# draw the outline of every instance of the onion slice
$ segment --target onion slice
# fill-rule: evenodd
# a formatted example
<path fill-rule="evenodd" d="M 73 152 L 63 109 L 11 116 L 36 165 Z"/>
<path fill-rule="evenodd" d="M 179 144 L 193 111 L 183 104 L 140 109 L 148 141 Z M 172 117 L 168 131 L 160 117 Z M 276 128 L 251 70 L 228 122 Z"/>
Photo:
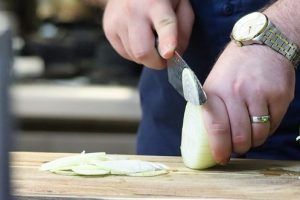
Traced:
<path fill-rule="evenodd" d="M 151 171 L 141 172 L 129 174 L 126 175 L 130 176 L 143 177 L 157 176 L 165 174 L 169 173 L 168 172 L 167 170 L 161 170 L 157 171 Z"/>
<path fill-rule="evenodd" d="M 87 163 L 91 160 L 108 160 L 108 158 L 106 156 L 105 152 L 90 153 L 86 153 L 84 152 L 79 155 L 70 156 L 62 158 L 57 159 L 53 161 L 46 163 L 41 166 L 40 170 L 44 171 L 51 170 L 69 170 L 71 167 L 76 166 L 77 166 L 83 163 Z"/>
<path fill-rule="evenodd" d="M 105 175 L 111 173 L 107 170 L 104 170 L 94 165 L 88 164 L 85 164 L 77 166 L 71 168 L 71 169 L 75 174 L 80 175 L 94 176 L 97 175 Z"/>
<path fill-rule="evenodd" d="M 103 152 L 97 153 L 91 153 L 85 154 L 84 152 L 79 155 L 65 157 L 43 164 L 40 169 L 43 171 L 49 171 L 56 174 L 65 175 L 97 176 L 110 175 L 116 175 L 139 176 L 156 176 L 168 173 L 168 167 L 163 164 L 145 161 L 137 160 L 130 160 L 126 158 L 119 156 L 111 156 L 107 155 Z"/>
<path fill-rule="evenodd" d="M 111 174 L 120 175 L 136 173 L 154 171 L 158 170 L 162 170 L 161 167 L 162 166 L 156 166 L 154 165 L 150 162 L 138 160 L 111 160 L 113 161 L 108 161 L 100 162 L 102 161 L 93 162 L 93 164 L 94 164 L 98 167 L 105 170 L 109 170 Z"/>
<path fill-rule="evenodd" d="M 193 71 L 189 68 L 184 68 L 183 72 L 182 73 L 182 82 L 184 97 L 186 100 L 187 101 L 192 103 L 196 105 L 199 105 L 200 101 L 199 100 L 199 93 L 197 85 L 196 76 Z"/>

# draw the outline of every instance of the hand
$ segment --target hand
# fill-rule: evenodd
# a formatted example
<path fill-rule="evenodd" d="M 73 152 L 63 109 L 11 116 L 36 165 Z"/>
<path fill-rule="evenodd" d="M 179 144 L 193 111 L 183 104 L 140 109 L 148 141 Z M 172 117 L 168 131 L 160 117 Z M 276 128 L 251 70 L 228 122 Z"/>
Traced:
<path fill-rule="evenodd" d="M 186 47 L 189 41 L 194 19 L 194 15 L 190 4 L 188 0 L 109 0 L 106 7 L 103 20 L 104 31 L 111 44 L 118 53 L 125 58 L 150 67 L 158 69 L 162 68 L 166 66 L 166 62 L 164 59 L 170 58 L 173 54 L 175 49 L 179 49 L 179 51 L 183 51 Z M 160 56 L 155 47 L 155 32 L 158 36 L 158 47 L 160 54 Z"/>
<path fill-rule="evenodd" d="M 294 96 L 295 84 L 295 71 L 292 65 L 287 59 L 268 47 L 260 45 L 254 45 L 239 47 L 232 43 L 230 43 L 218 60 L 209 75 L 204 85 L 204 88 L 208 96 L 208 101 L 204 108 L 204 117 L 209 135 L 209 139 L 213 155 L 217 162 L 224 164 L 228 161 L 232 152 L 242 154 L 248 151 L 251 147 L 255 147 L 263 144 L 269 135 L 274 132 L 280 123 L 288 107 Z M 269 123 L 251 123 L 250 116 L 265 115 L 271 115 L 271 119 Z"/>

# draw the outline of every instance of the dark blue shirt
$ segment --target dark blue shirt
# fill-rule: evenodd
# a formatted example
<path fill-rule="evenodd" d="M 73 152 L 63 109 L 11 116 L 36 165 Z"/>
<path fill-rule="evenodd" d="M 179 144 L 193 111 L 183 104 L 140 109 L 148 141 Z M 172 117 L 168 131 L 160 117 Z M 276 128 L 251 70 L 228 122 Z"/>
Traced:
<path fill-rule="evenodd" d="M 149 155 L 180 155 L 181 130 L 184 111 L 186 103 L 184 99 L 171 87 L 167 80 L 167 74 L 166 70 L 158 71 L 144 68 L 140 82 L 140 90 L 143 115 L 138 132 L 137 143 L 137 153 Z M 229 36 L 234 24 L 238 19 L 246 14 L 263 8 L 269 1 L 264 0 L 191 0 L 196 17 L 195 23 L 189 47 L 185 53 L 184 57 L 195 72 L 203 84 L 211 68 L 224 47 L 230 40 Z M 270 137 L 264 145 L 253 149 L 245 155 L 248 158 L 279 159 L 292 159 L 296 160 L 300 159 L 300 146 L 296 143 L 295 139 L 299 133 L 298 131 L 300 123 L 300 86 L 298 81 L 296 87 L 295 99 L 290 106 L 288 111 L 280 126 L 274 135 Z M 297 72 L 298 80 L 300 77 L 300 73 Z"/>

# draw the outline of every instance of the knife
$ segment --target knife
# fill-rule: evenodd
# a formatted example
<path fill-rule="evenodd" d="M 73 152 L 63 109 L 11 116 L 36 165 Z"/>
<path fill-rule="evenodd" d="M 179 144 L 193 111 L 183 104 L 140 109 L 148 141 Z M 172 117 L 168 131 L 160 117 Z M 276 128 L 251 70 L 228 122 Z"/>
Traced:
<path fill-rule="evenodd" d="M 171 58 L 167 60 L 168 80 L 169 82 L 178 93 L 186 99 L 186 101 L 190 102 L 197 105 L 201 105 L 205 103 L 207 100 L 207 96 L 200 82 L 195 74 L 192 70 L 184 60 L 179 54 L 176 50 L 172 58 Z M 188 77 L 182 75 L 189 74 L 189 78 L 182 78 L 184 77 Z M 185 72 L 183 71 L 187 72 L 189 73 L 183 73 Z"/>

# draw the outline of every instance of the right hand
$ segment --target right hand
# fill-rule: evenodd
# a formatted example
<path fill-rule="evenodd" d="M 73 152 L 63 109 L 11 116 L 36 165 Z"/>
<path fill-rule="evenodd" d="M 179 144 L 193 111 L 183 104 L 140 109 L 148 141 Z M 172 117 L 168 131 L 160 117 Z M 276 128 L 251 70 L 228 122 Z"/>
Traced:
<path fill-rule="evenodd" d="M 173 56 L 175 49 L 181 52 L 184 51 L 188 44 L 191 33 L 194 20 L 194 14 L 190 4 L 189 0 L 109 0 L 106 7 L 103 19 L 103 25 L 105 34 L 113 47 L 120 55 L 127 59 L 146 66 L 156 69 L 162 69 L 167 65 L 165 60 Z M 158 52 L 155 46 L 155 41 L 156 39 L 155 32 L 158 37 Z"/>

